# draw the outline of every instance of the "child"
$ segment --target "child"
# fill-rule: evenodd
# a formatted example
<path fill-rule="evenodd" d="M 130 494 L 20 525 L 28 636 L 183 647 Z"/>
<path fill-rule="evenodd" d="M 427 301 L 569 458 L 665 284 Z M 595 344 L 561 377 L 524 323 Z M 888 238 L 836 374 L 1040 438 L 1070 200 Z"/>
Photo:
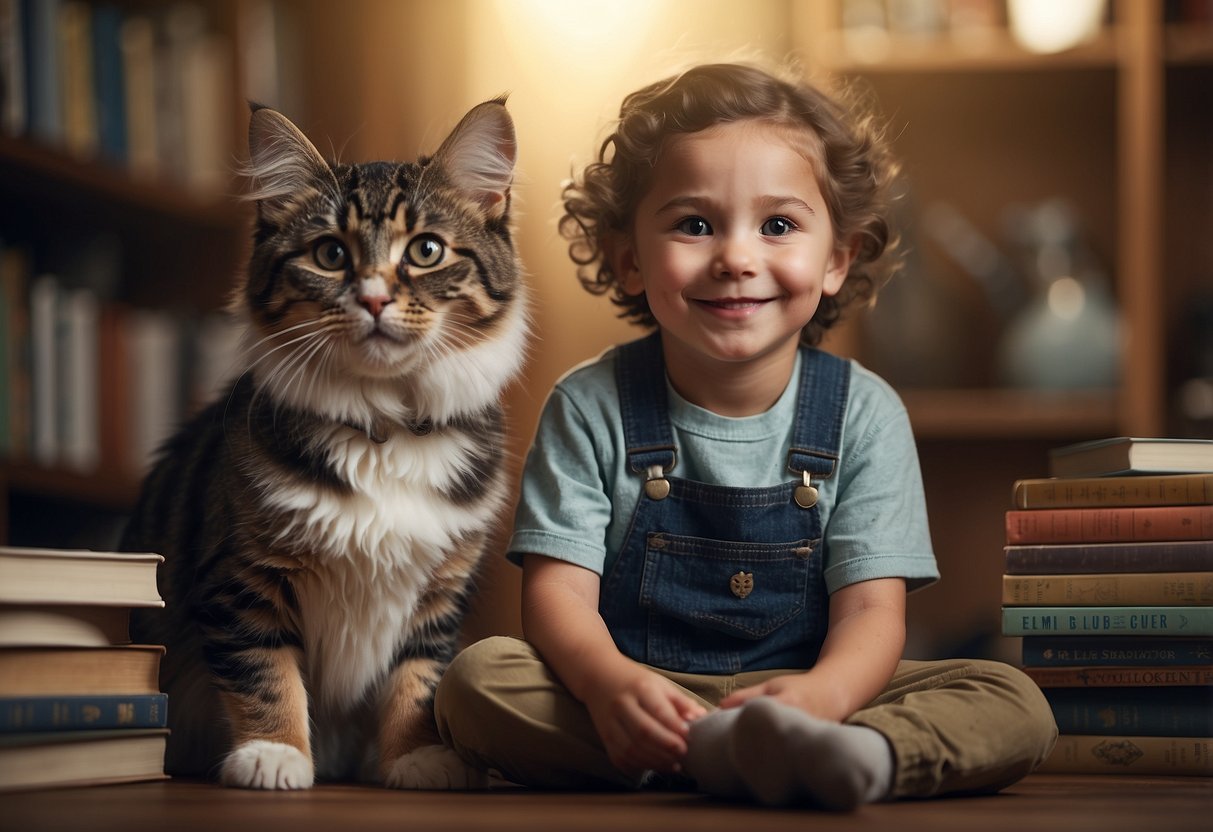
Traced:
<path fill-rule="evenodd" d="M 566 191 L 562 230 L 588 290 L 610 294 L 629 319 L 657 330 L 569 373 L 549 397 L 525 471 L 509 556 L 522 562 L 524 642 L 503 637 L 482 641 L 455 658 L 434 703 L 442 736 L 468 763 L 522 784 L 545 787 L 640 786 L 657 774 L 692 777 L 703 792 L 778 805 L 802 803 L 840 810 L 885 799 L 997 790 L 1021 778 L 1046 756 L 1057 734 L 1049 708 L 1036 686 L 1013 668 L 987 661 L 903 662 L 905 594 L 937 579 L 913 437 L 905 410 L 890 387 L 864 368 L 811 348 L 845 308 L 873 297 L 888 259 L 887 191 L 895 169 L 873 128 L 818 91 L 747 65 L 704 65 L 631 94 L 597 160 Z"/>

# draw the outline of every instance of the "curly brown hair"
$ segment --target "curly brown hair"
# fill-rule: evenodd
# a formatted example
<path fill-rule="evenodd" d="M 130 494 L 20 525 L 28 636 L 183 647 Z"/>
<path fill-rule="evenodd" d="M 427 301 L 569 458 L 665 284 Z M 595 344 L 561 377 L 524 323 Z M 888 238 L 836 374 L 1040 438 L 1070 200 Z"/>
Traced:
<path fill-rule="evenodd" d="M 817 312 L 801 333 L 802 343 L 815 345 L 849 305 L 869 302 L 898 265 L 893 254 L 897 243 L 888 221 L 892 184 L 898 172 L 873 113 L 850 92 L 831 97 L 813 86 L 747 63 L 703 64 L 629 94 L 623 101 L 614 131 L 602 142 L 596 159 L 562 189 L 564 212 L 557 227 L 567 241 L 583 287 L 595 294 L 608 294 L 629 321 L 648 328 L 657 325 L 644 294 L 628 294 L 613 270 L 606 249 L 610 235 L 630 233 L 635 207 L 646 191 L 665 139 L 674 134 L 696 132 L 720 123 L 754 119 L 792 128 L 791 134 L 805 142 L 802 152 L 812 163 L 834 227 L 837 245 L 854 245 L 854 256 L 844 287 L 834 296 L 822 296 Z"/>

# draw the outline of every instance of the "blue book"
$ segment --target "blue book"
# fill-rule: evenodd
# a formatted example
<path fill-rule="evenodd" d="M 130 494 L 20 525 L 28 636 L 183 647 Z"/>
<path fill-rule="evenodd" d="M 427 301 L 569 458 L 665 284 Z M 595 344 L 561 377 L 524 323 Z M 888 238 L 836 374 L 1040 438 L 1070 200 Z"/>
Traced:
<path fill-rule="evenodd" d="M 30 696 L 0 698 L 0 734 L 127 728 L 162 728 L 166 726 L 167 710 L 167 695 L 163 693 L 130 695 Z"/>
<path fill-rule="evenodd" d="M 25 74 L 27 87 L 28 127 L 30 134 L 38 140 L 56 145 L 60 144 L 63 138 L 62 96 L 59 63 L 58 21 L 60 4 L 59 0 L 22 0 L 21 16 L 24 39 Z"/>
<path fill-rule="evenodd" d="M 117 7 L 101 3 L 92 9 L 93 63 L 99 147 L 102 156 L 114 162 L 125 163 L 127 151 L 125 90 L 121 44 L 122 13 Z"/>
<path fill-rule="evenodd" d="M 1101 636 L 1059 636 L 1031 636 L 1022 638 L 1022 664 L 1026 667 L 1114 666 L 1125 667 L 1202 666 L 1213 666 L 1213 639 L 1201 638 L 1134 637 L 1109 639 Z"/>
<path fill-rule="evenodd" d="M 1213 686 L 1178 687 L 1141 687 L 1063 688 L 1042 688 L 1051 708 L 1060 734 L 1131 736 L 1213 737 Z"/>
<path fill-rule="evenodd" d="M 1022 606 L 1018 607 L 1004 607 L 1002 611 L 1002 635 L 1009 636 L 1076 635 L 1103 636 L 1213 636 L 1213 606 Z"/>

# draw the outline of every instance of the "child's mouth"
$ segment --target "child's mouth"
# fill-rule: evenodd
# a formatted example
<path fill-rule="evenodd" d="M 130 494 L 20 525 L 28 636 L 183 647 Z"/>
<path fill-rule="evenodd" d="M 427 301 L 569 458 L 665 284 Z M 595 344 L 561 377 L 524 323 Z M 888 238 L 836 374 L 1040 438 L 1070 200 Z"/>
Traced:
<path fill-rule="evenodd" d="M 742 311 L 755 309 L 765 304 L 769 300 L 754 298 L 728 298 L 724 299 L 699 299 L 696 303 L 724 311 Z"/>

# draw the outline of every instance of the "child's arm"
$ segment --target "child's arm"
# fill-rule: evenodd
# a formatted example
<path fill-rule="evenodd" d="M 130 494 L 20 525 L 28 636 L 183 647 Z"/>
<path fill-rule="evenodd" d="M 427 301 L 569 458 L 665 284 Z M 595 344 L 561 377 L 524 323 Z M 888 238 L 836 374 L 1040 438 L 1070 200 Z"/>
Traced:
<path fill-rule="evenodd" d="M 686 752 L 687 722 L 704 714 L 704 709 L 664 678 L 619 652 L 598 611 L 600 577 L 591 570 L 544 556 L 529 554 L 524 557 L 522 618 L 525 636 L 576 699 L 585 704 L 612 763 L 622 770 L 638 774 L 645 770 L 674 771 Z"/>
<path fill-rule="evenodd" d="M 753 697 L 767 695 L 820 718 L 842 721 L 869 702 L 884 689 L 896 669 L 905 645 L 905 581 L 900 578 L 886 578 L 855 583 L 838 590 L 831 596 L 828 632 L 816 665 L 804 673 L 781 676 L 737 692 L 721 701 L 721 708 L 735 707 Z"/>

